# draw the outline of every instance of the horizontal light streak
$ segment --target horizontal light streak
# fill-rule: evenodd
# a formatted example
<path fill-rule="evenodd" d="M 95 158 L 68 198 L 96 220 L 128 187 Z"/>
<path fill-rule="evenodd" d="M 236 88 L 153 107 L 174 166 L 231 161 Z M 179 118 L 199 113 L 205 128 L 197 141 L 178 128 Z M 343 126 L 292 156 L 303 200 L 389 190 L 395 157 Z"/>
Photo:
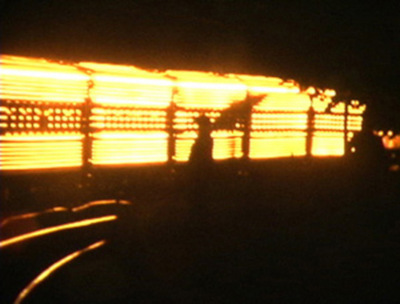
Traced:
<path fill-rule="evenodd" d="M 96 206 L 105 205 L 119 205 L 117 204 L 124 205 L 131 205 L 131 202 L 124 200 L 96 200 L 98 201 L 94 201 L 78 206 L 71 209 L 74 212 L 79 212 Z"/>
<path fill-rule="evenodd" d="M 141 78 L 135 77 L 133 72 L 132 75 L 122 76 L 118 76 L 104 75 L 100 74 L 98 75 L 94 74 L 93 80 L 100 82 L 98 83 L 105 82 L 105 83 L 110 82 L 120 84 L 127 84 L 131 85 L 132 84 L 140 85 L 148 87 L 157 87 L 161 86 L 168 87 L 172 87 L 174 84 L 174 82 L 167 79 L 153 78 L 146 78 L 142 76 Z"/>
<path fill-rule="evenodd" d="M 90 78 L 84 74 L 78 72 L 77 69 L 74 73 L 74 70 L 62 71 L 56 71 L 52 70 L 50 71 L 30 69 L 25 67 L 22 69 L 7 67 L 9 68 L 3 66 L 0 70 L 0 77 L 9 76 L 18 76 L 15 78 L 20 79 L 26 77 L 27 79 L 42 78 L 46 78 L 46 81 L 57 79 L 58 80 L 70 80 L 81 81 L 86 82 Z M 53 65 L 53 70 L 56 65 Z"/>
<path fill-rule="evenodd" d="M 95 134 L 94 137 L 92 153 L 92 163 L 95 165 L 118 164 L 126 164 L 159 163 L 165 162 L 168 160 L 167 147 L 167 140 L 168 134 L 165 132 L 152 132 L 138 131 L 140 132 L 114 133 L 110 133 L 112 132 Z"/>
<path fill-rule="evenodd" d="M 293 132 L 294 133 L 290 132 L 283 137 L 276 134 L 266 133 L 268 134 L 255 134 L 251 136 L 250 143 L 250 152 L 249 156 L 253 159 L 258 159 L 279 157 L 302 156 L 306 154 L 305 146 L 306 142 L 306 138 L 305 134 Z"/>
<path fill-rule="evenodd" d="M 93 128 L 100 129 L 144 129 L 152 130 L 156 129 L 157 130 L 164 129 L 166 128 L 166 124 L 148 124 L 144 123 L 140 124 L 136 124 L 132 123 L 133 124 L 123 123 L 120 124 L 116 123 L 92 123 L 89 125 Z"/>
<path fill-rule="evenodd" d="M 102 133 L 96 133 L 94 134 L 94 138 L 99 139 L 138 139 L 142 138 L 143 139 L 152 139 L 150 138 L 157 139 L 163 139 L 168 137 L 167 133 L 161 132 L 145 132 L 125 133 L 119 133 L 106 132 Z"/>
<path fill-rule="evenodd" d="M 209 90 L 216 90 L 239 91 L 246 90 L 246 86 L 243 84 L 237 83 L 233 84 L 227 83 L 221 83 L 209 82 L 211 83 L 203 82 L 199 82 L 181 81 L 177 81 L 176 84 L 177 87 L 186 88 L 196 89 Z M 218 79 L 217 77 L 214 78 Z"/>
<path fill-rule="evenodd" d="M 83 210 L 89 209 L 89 208 L 101 205 L 131 205 L 131 202 L 124 200 L 117 200 L 113 199 L 111 200 L 102 200 L 92 201 L 79 206 L 74 207 L 70 209 L 65 207 L 59 206 L 53 207 L 42 211 L 26 213 L 12 216 L 6 218 L 1 221 L 0 226 L 1 228 L 12 222 L 38 217 L 49 213 L 66 212 L 70 211 L 75 212 L 79 212 Z"/>
<path fill-rule="evenodd" d="M 80 250 L 74 252 L 66 256 L 60 260 L 53 264 L 42 272 L 21 291 L 18 296 L 14 302 L 16 304 L 20 304 L 32 291 L 36 287 L 58 269 L 85 253 L 89 251 L 94 250 L 106 244 L 106 240 L 101 240 L 86 247 Z"/>
<path fill-rule="evenodd" d="M 12 134 L 8 133 L 8 134 L 0 136 L 0 140 L 3 141 L 38 141 L 48 141 L 55 142 L 53 141 L 75 140 L 79 140 L 83 138 L 83 135 L 79 133 L 46 133 L 42 133 L 22 134 L 24 133 L 18 134 Z"/>
<path fill-rule="evenodd" d="M 277 87 L 261 87 L 263 86 L 256 87 L 258 86 L 254 87 L 250 86 L 249 89 L 250 91 L 260 93 L 299 93 L 301 89 L 297 88 L 293 88 Z"/>
<path fill-rule="evenodd" d="M 41 136 L 36 134 L 31 136 L 28 135 L 12 136 L 8 135 L 0 137 L 1 142 L 0 149 L 0 170 L 23 170 L 36 169 L 63 168 L 80 167 L 82 164 L 82 135 L 52 135 L 54 136 L 45 135 Z"/>
<path fill-rule="evenodd" d="M 119 218 L 115 215 L 109 215 L 101 217 L 92 218 L 60 225 L 50 227 L 38 230 L 1 241 L 0 244 L 0 249 L 6 248 L 6 247 L 20 243 L 31 239 L 50 234 L 57 232 L 73 229 L 95 225 L 101 223 L 113 221 Z"/>

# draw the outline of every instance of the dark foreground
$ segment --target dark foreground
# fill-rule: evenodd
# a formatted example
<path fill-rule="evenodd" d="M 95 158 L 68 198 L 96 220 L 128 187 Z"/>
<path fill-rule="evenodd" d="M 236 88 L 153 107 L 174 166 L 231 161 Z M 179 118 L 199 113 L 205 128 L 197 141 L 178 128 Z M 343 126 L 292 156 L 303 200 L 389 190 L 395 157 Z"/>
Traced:
<path fill-rule="evenodd" d="M 400 181 L 398 172 L 389 172 L 347 163 L 287 163 L 258 165 L 236 174 L 222 170 L 214 174 L 199 193 L 179 175 L 162 183 L 139 182 L 118 194 L 131 201 L 131 205 L 110 205 L 93 207 L 78 213 L 49 214 L 30 220 L 30 226 L 39 228 L 91 217 L 113 214 L 119 215 L 117 221 L 83 229 L 70 230 L 17 244 L 1 250 L 1 303 L 11 303 L 27 284 L 44 269 L 68 254 L 100 240 L 107 240 L 105 245 L 82 255 L 59 269 L 30 293 L 25 302 L 50 303 L 186 303 L 252 303 L 257 302 L 280 303 L 356 303 L 367 302 L 380 303 L 399 302 L 400 296 Z M 7 238 L 8 231 L 2 230 L 2 239 Z"/>

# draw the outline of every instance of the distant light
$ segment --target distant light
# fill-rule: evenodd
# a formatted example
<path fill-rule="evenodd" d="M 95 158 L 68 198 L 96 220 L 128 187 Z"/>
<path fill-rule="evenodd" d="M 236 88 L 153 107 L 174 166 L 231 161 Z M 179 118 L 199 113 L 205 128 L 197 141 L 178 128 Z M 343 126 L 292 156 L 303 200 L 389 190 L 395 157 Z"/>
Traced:
<path fill-rule="evenodd" d="M 315 95 L 316 93 L 316 89 L 313 87 L 309 87 L 306 91 L 307 94 L 311 95 Z"/>

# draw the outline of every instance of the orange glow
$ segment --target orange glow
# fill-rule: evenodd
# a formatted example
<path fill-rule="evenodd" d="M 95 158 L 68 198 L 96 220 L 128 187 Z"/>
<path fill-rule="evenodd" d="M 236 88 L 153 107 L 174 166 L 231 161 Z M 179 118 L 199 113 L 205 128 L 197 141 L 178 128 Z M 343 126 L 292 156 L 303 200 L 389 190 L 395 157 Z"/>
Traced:
<path fill-rule="evenodd" d="M 252 132 L 250 143 L 250 158 L 254 159 L 258 159 L 271 158 L 281 157 L 304 156 L 306 153 L 306 132 L 296 131 L 287 132 L 283 131 L 284 132 Z"/>
<path fill-rule="evenodd" d="M 392 150 L 400 149 L 400 134 L 394 135 L 392 131 L 387 132 L 387 135 L 382 136 L 382 142 L 385 148 L 385 149 Z"/>
<path fill-rule="evenodd" d="M 238 74 L 218 74 L 209 72 L 169 70 L 165 71 L 145 70 L 132 66 L 84 62 L 76 63 L 52 62 L 42 59 L 0 55 L 0 96 L 2 103 L 0 107 L 0 171 L 63 168 L 80 168 L 84 162 L 96 166 L 166 163 L 169 159 L 181 162 L 187 161 L 193 144 L 197 136 L 195 118 L 203 114 L 207 115 L 212 123 L 228 117 L 231 121 L 223 126 L 214 125 L 214 146 L 213 157 L 217 160 L 243 157 L 243 146 L 250 146 L 249 157 L 257 159 L 311 155 L 318 156 L 342 156 L 345 152 L 344 143 L 353 139 L 354 133 L 362 130 L 362 116 L 366 108 L 357 100 L 335 102 L 331 99 L 337 94 L 334 90 L 310 87 L 303 91 L 296 82 L 275 77 Z M 246 107 L 252 112 L 246 116 Z"/>
<path fill-rule="evenodd" d="M 0 249 L 34 238 L 49 234 L 55 233 L 60 231 L 79 228 L 97 224 L 105 222 L 113 221 L 117 219 L 117 215 L 109 215 L 101 217 L 82 220 L 80 221 L 51 227 L 38 230 L 8 239 L 4 240 L 0 242 Z"/>
<path fill-rule="evenodd" d="M 312 151 L 312 155 L 317 156 L 339 156 L 344 155 L 345 149 L 343 136 L 343 132 L 324 132 L 318 131 L 314 133 Z"/>
<path fill-rule="evenodd" d="M 80 250 L 74 252 L 66 256 L 60 260 L 53 264 L 42 272 L 21 291 L 18 296 L 14 303 L 17 304 L 21 303 L 32 291 L 36 287 L 58 269 L 75 259 L 87 252 L 98 248 L 106 244 L 106 240 L 101 240 L 86 247 Z"/>

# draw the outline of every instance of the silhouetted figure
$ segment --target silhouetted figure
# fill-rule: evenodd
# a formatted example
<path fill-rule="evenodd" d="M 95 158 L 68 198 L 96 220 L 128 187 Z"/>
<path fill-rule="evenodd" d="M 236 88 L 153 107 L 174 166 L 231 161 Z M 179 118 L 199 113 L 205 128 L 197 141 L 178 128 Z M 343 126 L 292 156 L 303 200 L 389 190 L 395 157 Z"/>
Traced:
<path fill-rule="evenodd" d="M 206 203 L 210 196 L 211 189 L 210 188 L 214 173 L 214 163 L 212 155 L 213 147 L 213 140 L 211 136 L 212 125 L 208 117 L 202 115 L 195 120 L 199 127 L 198 132 L 198 136 L 192 147 L 188 165 L 188 181 L 189 183 L 188 188 L 189 194 L 188 198 L 194 205 L 194 212 L 200 211 L 201 205 Z"/>
<path fill-rule="evenodd" d="M 209 166 L 213 164 L 212 152 L 213 146 L 213 141 L 211 137 L 212 126 L 209 118 L 203 115 L 195 120 L 199 127 L 198 132 L 198 136 L 193 146 L 192 147 L 190 156 L 189 161 L 189 166 Z"/>

